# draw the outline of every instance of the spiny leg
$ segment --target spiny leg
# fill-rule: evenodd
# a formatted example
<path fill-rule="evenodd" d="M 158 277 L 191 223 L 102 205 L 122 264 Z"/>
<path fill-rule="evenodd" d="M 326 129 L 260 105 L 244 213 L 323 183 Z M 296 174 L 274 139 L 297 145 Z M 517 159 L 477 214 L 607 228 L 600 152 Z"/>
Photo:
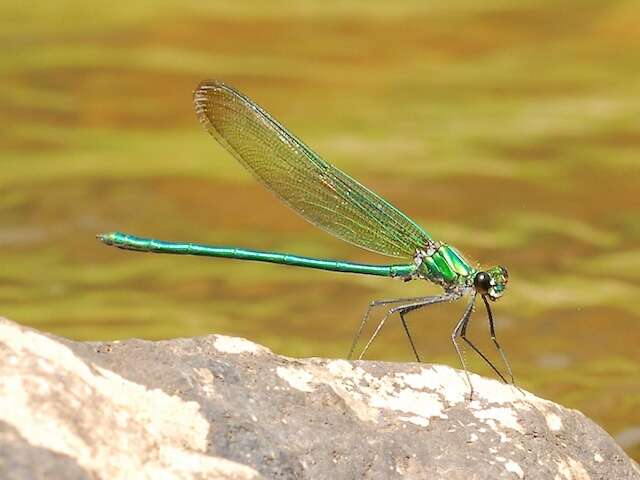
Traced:
<path fill-rule="evenodd" d="M 482 296 L 487 312 L 491 338 L 500 354 L 507 369 L 513 385 L 516 386 L 513 373 L 510 365 L 505 354 L 502 349 L 498 342 L 496 337 L 494 324 L 492 312 L 489 305 L 488 301 L 485 296 Z"/>
<path fill-rule="evenodd" d="M 382 300 L 378 300 L 370 302 L 361 321 L 358 329 L 354 337 L 350 348 L 349 353 L 347 358 L 351 359 L 356 346 L 358 342 L 362 332 L 368 320 L 371 310 L 379 306 L 392 304 L 397 303 L 404 303 L 409 302 L 409 303 L 424 299 L 425 297 L 416 297 L 410 298 L 402 298 Z M 426 297 L 427 299 L 432 297 Z"/>
<path fill-rule="evenodd" d="M 460 348 L 456 340 L 457 337 L 461 335 L 462 329 L 466 327 L 472 314 L 476 296 L 475 291 L 463 315 L 454 329 L 452 333 L 451 338 L 460 361 L 463 367 L 464 371 L 470 390 L 469 400 L 472 400 L 474 391 L 473 388 L 465 361 Z"/>
<path fill-rule="evenodd" d="M 422 307 L 426 305 L 421 304 L 420 305 L 404 306 L 398 307 L 398 311 L 402 324 L 404 330 L 408 339 L 417 362 L 421 364 L 421 361 L 409 330 L 408 325 L 404 316 L 409 313 Z"/>
<path fill-rule="evenodd" d="M 481 357 L 492 369 L 499 377 L 504 383 L 508 383 L 507 381 L 501 373 L 482 351 L 477 348 L 466 336 L 466 332 L 469 322 L 469 318 L 463 326 L 460 331 L 460 337 Z"/>
<path fill-rule="evenodd" d="M 405 310 L 399 310 L 399 314 L 402 324 L 404 330 L 411 346 L 413 352 L 417 362 L 421 364 L 421 361 L 418 353 L 412 338 L 406 321 L 404 315 L 414 310 L 419 307 L 412 307 Z"/>
<path fill-rule="evenodd" d="M 381 330 L 387 319 L 393 314 L 401 311 L 406 312 L 418 309 L 426 306 L 453 300 L 458 298 L 457 295 L 449 293 L 442 294 L 444 295 L 419 298 L 414 301 L 389 309 L 378 325 L 359 356 L 358 359 L 362 359 L 366 352 Z M 413 347 L 413 342 L 410 336 L 409 337 L 410 341 Z M 405 323 L 406 332 L 408 333 L 408 329 Z M 414 354 L 415 352 L 415 346 L 414 348 Z"/>

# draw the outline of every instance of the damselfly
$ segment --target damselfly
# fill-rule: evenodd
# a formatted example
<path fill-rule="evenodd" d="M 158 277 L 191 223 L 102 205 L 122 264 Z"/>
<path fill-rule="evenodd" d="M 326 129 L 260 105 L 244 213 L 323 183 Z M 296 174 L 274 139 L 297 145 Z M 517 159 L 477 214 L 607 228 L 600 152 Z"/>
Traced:
<path fill-rule="evenodd" d="M 217 81 L 203 81 L 194 92 L 195 108 L 200 121 L 212 136 L 264 185 L 296 212 L 316 226 L 348 242 L 383 255 L 405 259 L 405 263 L 375 265 L 306 257 L 290 254 L 181 242 L 170 242 L 140 237 L 118 232 L 103 234 L 97 237 L 106 244 L 129 250 L 159 253 L 183 254 L 259 261 L 332 271 L 401 278 L 406 281 L 418 279 L 427 280 L 441 286 L 445 292 L 436 296 L 379 300 L 369 304 L 353 341 L 349 355 L 351 357 L 371 312 L 375 307 L 385 307 L 386 311 L 358 358 L 362 358 L 390 316 L 398 314 L 416 359 L 420 359 L 405 318 L 408 313 L 430 305 L 458 300 L 465 296 L 470 297 L 464 313 L 453 330 L 451 338 L 473 393 L 465 361 L 458 340 L 462 339 L 506 382 L 505 378 L 490 360 L 465 336 L 478 295 L 482 300 L 487 312 L 491 338 L 507 368 L 510 380 L 514 382 L 511 368 L 496 338 L 493 318 L 489 302 L 499 299 L 504 293 L 508 280 L 507 268 L 499 265 L 485 270 L 472 266 L 454 247 L 435 239 L 420 226 L 388 202 L 322 158 L 286 129 L 269 114 L 246 96 L 229 86 Z"/>

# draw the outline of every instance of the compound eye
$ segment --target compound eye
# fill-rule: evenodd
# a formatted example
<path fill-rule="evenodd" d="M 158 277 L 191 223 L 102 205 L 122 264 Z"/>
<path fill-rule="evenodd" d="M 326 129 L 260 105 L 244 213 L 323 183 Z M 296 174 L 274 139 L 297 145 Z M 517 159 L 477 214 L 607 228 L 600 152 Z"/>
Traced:
<path fill-rule="evenodd" d="M 485 272 L 478 272 L 474 279 L 474 285 L 479 294 L 485 295 L 488 294 L 489 290 L 491 287 L 491 278 L 489 274 Z"/>

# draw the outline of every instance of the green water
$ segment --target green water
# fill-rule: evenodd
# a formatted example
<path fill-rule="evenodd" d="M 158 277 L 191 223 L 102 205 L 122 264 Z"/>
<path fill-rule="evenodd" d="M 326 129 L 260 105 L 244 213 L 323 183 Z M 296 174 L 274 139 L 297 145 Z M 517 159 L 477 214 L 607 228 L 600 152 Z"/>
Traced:
<path fill-rule="evenodd" d="M 318 2 L 218 2 L 204 8 L 201 2 L 128 2 L 125 11 L 108 4 L 68 0 L 34 9 L 20 1 L 0 6 L 0 171 L 0 314 L 32 326 L 77 339 L 160 338 L 221 333 L 244 336 L 286 355 L 344 357 L 364 308 L 370 299 L 438 293 L 434 286 L 230 261 L 143 255 L 109 249 L 95 241 L 96 232 L 119 230 L 171 240 L 190 240 L 373 263 L 388 261 L 332 238 L 302 221 L 263 189 L 196 124 L 190 93 L 202 78 L 221 78 L 255 99 L 326 158 L 387 198 L 434 234 L 486 265 L 507 264 L 511 281 L 505 297 L 494 306 L 499 335 L 521 384 L 535 393 L 587 413 L 614 435 L 640 425 L 640 132 L 639 3 L 596 1 L 552 2 L 402 2 L 402 8 L 391 2 L 337 2 L 334 7 Z M 458 366 L 449 335 L 464 305 L 436 307 L 408 317 L 424 359 Z M 390 324 L 371 352 L 370 358 L 405 361 L 412 357 L 398 324 Z M 478 314 L 471 334 L 489 350 L 484 318 Z M 486 366 L 468 356 L 474 371 L 490 375 Z M 640 440 L 623 445 L 640 459 Z"/>

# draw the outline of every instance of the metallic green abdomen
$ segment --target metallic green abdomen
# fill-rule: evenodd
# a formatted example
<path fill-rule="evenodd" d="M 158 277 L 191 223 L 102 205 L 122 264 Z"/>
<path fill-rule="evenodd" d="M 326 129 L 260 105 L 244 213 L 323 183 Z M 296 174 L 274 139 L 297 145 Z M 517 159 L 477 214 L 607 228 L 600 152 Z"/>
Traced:
<path fill-rule="evenodd" d="M 423 262 L 424 268 L 424 272 L 428 279 L 440 284 L 447 284 L 460 283 L 476 271 L 462 256 L 455 248 L 443 243 L 432 255 L 424 258 Z"/>

